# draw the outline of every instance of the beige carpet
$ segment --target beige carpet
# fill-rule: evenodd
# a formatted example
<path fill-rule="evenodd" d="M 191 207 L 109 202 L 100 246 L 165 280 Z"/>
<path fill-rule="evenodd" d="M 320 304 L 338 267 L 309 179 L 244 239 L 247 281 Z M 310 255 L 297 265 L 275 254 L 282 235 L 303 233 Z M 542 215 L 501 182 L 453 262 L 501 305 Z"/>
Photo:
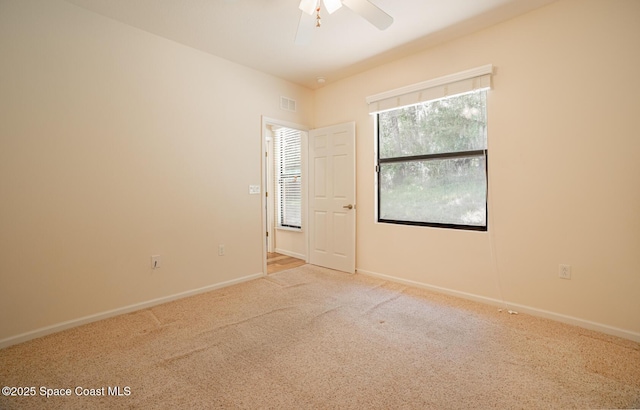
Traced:
<path fill-rule="evenodd" d="M 626 408 L 640 407 L 640 347 L 638 343 L 526 315 L 510 315 L 484 305 L 359 275 L 350 275 L 307 265 L 246 283 L 91 324 L 0 350 L 0 383 L 4 386 L 36 386 L 37 397 L 0 397 L 1 409 L 95 408 L 388 409 L 473 409 Z M 76 397 L 75 388 L 99 389 L 120 386 L 123 396 Z M 39 396 L 41 388 L 72 388 L 72 396 L 46 398 Z"/>

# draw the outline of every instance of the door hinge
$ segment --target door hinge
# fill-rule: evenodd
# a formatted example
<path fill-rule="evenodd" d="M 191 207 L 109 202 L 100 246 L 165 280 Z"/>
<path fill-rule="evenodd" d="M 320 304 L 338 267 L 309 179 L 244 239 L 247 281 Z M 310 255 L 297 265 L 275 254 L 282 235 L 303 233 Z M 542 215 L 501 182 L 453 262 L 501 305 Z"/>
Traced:
<path fill-rule="evenodd" d="M 266 234 L 267 238 L 269 236 L 269 232 L 267 230 Z"/>
<path fill-rule="evenodd" d="M 265 191 L 265 197 L 268 197 L 268 193 L 269 192 Z"/>
<path fill-rule="evenodd" d="M 381 166 L 377 165 L 375 167 L 375 172 L 378 173 L 380 172 L 380 167 Z"/>

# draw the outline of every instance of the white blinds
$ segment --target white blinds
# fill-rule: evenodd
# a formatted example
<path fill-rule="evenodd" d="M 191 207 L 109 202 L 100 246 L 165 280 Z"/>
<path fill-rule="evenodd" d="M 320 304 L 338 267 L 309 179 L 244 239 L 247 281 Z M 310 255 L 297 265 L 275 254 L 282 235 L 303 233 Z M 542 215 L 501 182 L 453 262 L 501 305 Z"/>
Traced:
<path fill-rule="evenodd" d="M 301 169 L 301 132 L 297 130 L 286 128 L 280 128 L 274 131 L 274 166 L 276 190 L 276 205 L 277 225 L 281 227 L 301 228 L 301 214 L 302 192 Z"/>
<path fill-rule="evenodd" d="M 426 81 L 367 97 L 366 100 L 369 106 L 369 113 L 372 114 L 379 112 L 419 103 L 443 98 L 476 90 L 491 88 L 491 77 L 493 70 L 492 64 L 480 67 Z"/>

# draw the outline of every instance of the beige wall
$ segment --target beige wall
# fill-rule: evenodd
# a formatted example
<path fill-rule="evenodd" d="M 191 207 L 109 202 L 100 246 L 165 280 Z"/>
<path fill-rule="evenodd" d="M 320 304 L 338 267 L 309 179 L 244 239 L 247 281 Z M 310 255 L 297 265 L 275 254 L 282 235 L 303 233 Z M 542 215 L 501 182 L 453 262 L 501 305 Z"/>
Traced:
<path fill-rule="evenodd" d="M 261 115 L 316 127 L 357 120 L 358 222 L 357 265 L 360 272 L 392 276 L 490 301 L 504 298 L 520 308 L 623 332 L 627 336 L 640 338 L 640 139 L 635 125 L 638 107 L 640 60 L 640 1 L 565 0 L 497 26 L 364 73 L 313 92 L 96 15 L 59 0 L 0 0 L 0 344 L 27 332 L 185 292 L 245 278 L 262 271 L 261 195 L 248 195 L 248 184 L 260 184 Z M 363 99 L 368 95 L 489 63 L 498 68 L 489 97 L 490 232 L 486 233 L 376 224 L 374 220 L 373 123 Z M 297 100 L 300 111 L 295 115 L 278 109 L 280 94 Z M 573 280 L 564 282 L 556 276 L 559 262 L 573 265 Z M 163 268 L 151 271 L 149 256 L 161 254 Z M 216 256 L 219 243 L 226 244 L 226 257 Z"/>
<path fill-rule="evenodd" d="M 248 185 L 261 183 L 261 115 L 307 125 L 312 121 L 312 91 L 118 23 L 58 0 L 0 0 L 0 341 L 60 323 L 262 273 L 262 248 L 261 195 L 248 195 Z M 298 100 L 297 114 L 279 110 L 280 95 Z M 150 255 L 162 256 L 162 268 L 155 271 L 150 270 Z M 217 256 L 217 244 L 226 244 L 226 256 Z"/>
<path fill-rule="evenodd" d="M 638 121 L 640 86 L 640 1 L 564 0 L 477 33 L 369 71 L 316 91 L 316 127 L 355 119 L 357 123 L 358 218 L 357 271 L 388 276 L 492 300 L 504 298 L 519 309 L 596 326 L 640 340 L 640 141 Z M 367 113 L 366 96 L 486 64 L 493 64 L 498 68 L 488 100 L 489 140 L 490 227 L 487 233 L 459 231 L 374 223 L 374 121 Z M 570 281 L 558 279 L 558 264 L 572 264 L 574 277 Z"/>

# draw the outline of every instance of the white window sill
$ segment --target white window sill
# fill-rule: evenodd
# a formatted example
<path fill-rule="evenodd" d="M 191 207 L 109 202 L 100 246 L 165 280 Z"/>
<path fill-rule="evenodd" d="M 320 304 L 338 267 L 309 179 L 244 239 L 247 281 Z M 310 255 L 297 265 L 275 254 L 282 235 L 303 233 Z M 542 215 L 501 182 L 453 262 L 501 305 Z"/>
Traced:
<path fill-rule="evenodd" d="M 301 232 L 303 231 L 302 228 L 298 228 L 286 227 L 276 226 L 276 230 L 288 231 L 295 232 Z"/>

